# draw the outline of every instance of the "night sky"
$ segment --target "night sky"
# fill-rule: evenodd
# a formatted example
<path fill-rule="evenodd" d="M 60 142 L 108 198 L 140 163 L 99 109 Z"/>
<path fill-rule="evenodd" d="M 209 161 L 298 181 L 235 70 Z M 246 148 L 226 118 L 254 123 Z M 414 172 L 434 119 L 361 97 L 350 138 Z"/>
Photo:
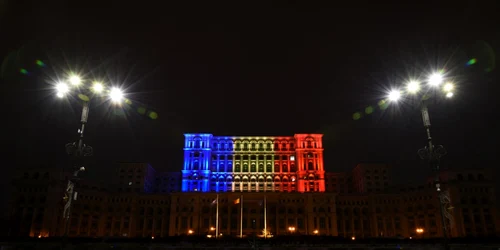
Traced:
<path fill-rule="evenodd" d="M 1 57 L 3 61 L 0 81 L 3 104 L 3 150 L 8 160 L 3 165 L 8 177 L 14 169 L 30 166 L 63 166 L 66 158 L 64 144 L 76 140 L 80 111 L 78 102 L 57 100 L 49 84 L 69 71 L 78 72 L 87 79 L 99 78 L 126 88 L 133 105 L 124 112 L 105 104 L 92 106 L 85 140 L 94 148 L 95 156 L 86 173 L 91 177 L 113 169 L 112 164 L 119 161 L 150 162 L 157 170 L 180 171 L 182 159 L 183 133 L 204 132 L 219 135 L 292 135 L 296 133 L 324 133 L 325 161 L 328 171 L 347 171 L 360 162 L 387 162 L 393 164 L 396 183 L 422 182 L 429 169 L 415 154 L 426 142 L 418 107 L 407 102 L 381 111 L 377 106 L 391 87 L 401 86 L 410 77 L 423 76 L 442 67 L 459 87 L 453 100 L 434 100 L 430 107 L 435 143 L 445 145 L 449 153 L 443 160 L 443 167 L 483 167 L 494 162 L 498 149 L 498 71 L 496 58 L 500 47 L 499 21 L 494 1 L 464 5 L 459 1 L 428 5 L 421 1 L 396 1 L 385 4 L 367 5 L 356 0 L 352 5 L 336 1 L 284 1 L 101 1 L 76 1 L 74 6 L 67 1 L 5 1 L 0 1 Z M 373 113 L 354 121 L 353 114 L 371 105 L 376 108 Z M 156 112 L 159 118 L 153 120 L 135 110 L 140 107 Z M 37 58 L 45 63 L 44 68 L 34 64 Z M 471 58 L 476 58 L 477 64 L 465 65 Z M 19 74 L 20 68 L 28 69 L 28 75 Z"/>

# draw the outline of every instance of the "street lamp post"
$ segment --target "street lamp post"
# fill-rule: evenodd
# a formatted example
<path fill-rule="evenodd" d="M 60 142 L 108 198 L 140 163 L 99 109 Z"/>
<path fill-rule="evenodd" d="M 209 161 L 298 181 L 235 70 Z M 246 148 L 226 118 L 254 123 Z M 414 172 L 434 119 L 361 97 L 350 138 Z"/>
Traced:
<path fill-rule="evenodd" d="M 427 160 L 432 170 L 436 173 L 434 182 L 438 196 L 443 234 L 443 249 L 448 250 L 448 229 L 445 217 L 450 220 L 450 225 L 452 225 L 453 221 L 451 214 L 446 210 L 445 205 L 450 200 L 448 192 L 443 192 L 440 181 L 440 158 L 446 154 L 445 148 L 441 145 L 434 145 L 432 139 L 431 133 L 430 131 L 431 125 L 428 107 L 428 95 L 424 94 L 421 99 L 420 104 L 420 108 L 423 124 L 426 131 L 427 142 L 427 146 L 417 151 L 421 159 Z M 388 97 L 390 101 L 396 101 L 400 99 L 404 93 L 412 95 L 417 94 L 420 90 L 420 83 L 417 81 L 410 81 L 406 87 L 406 93 L 398 90 L 394 90 L 390 92 Z M 430 76 L 426 84 L 432 88 L 439 87 L 444 80 L 442 74 L 437 73 Z M 447 98 L 453 97 L 453 93 L 454 85 L 451 83 L 446 83 L 442 88 L 445 93 Z"/>
<path fill-rule="evenodd" d="M 91 97 L 96 95 L 100 95 L 105 92 L 109 92 L 109 96 L 113 102 L 118 103 L 122 100 L 123 94 L 119 88 L 113 88 L 110 90 L 106 90 L 102 84 L 98 82 L 94 82 L 92 86 L 86 86 L 78 76 L 74 75 L 67 79 L 71 85 L 69 85 L 64 82 L 57 83 L 56 88 L 58 97 L 63 98 L 70 93 L 72 89 L 77 90 L 79 99 L 82 101 L 82 110 L 80 122 L 80 128 L 78 131 L 79 136 L 76 142 L 66 144 L 66 153 L 71 156 L 71 161 L 73 173 L 68 180 L 68 181 L 63 200 L 65 203 L 63 211 L 64 229 L 64 238 L 68 237 L 70 225 L 72 202 L 77 199 L 77 193 L 75 190 L 75 186 L 79 179 L 78 176 L 79 173 L 85 171 L 84 157 L 92 156 L 93 152 L 93 148 L 84 143 L 84 132 L 88 119 Z"/>

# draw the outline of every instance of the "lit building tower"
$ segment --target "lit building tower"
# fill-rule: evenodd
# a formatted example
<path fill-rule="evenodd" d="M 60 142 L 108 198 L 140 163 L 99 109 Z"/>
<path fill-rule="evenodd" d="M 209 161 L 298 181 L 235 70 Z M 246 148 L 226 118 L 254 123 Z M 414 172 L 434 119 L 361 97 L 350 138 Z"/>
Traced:
<path fill-rule="evenodd" d="M 212 134 L 185 134 L 184 159 L 184 164 L 182 172 L 182 192 L 208 192 L 210 187 L 209 180 L 211 174 L 210 167 L 211 149 L 210 145 L 212 137 Z"/>
<path fill-rule="evenodd" d="M 325 180 L 324 175 L 325 175 L 323 159 L 322 134 L 295 134 L 296 146 L 296 159 L 298 167 L 297 173 L 298 179 L 298 186 L 297 190 L 300 192 L 325 192 Z"/>

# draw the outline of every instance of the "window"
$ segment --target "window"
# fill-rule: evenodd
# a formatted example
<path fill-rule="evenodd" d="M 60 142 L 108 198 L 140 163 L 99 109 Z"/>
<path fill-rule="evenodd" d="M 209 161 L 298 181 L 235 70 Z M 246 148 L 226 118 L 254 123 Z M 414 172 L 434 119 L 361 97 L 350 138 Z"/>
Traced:
<path fill-rule="evenodd" d="M 295 161 L 295 156 L 293 155 L 290 156 L 290 161 Z"/>
<path fill-rule="evenodd" d="M 251 166 L 251 172 L 256 172 L 256 165 L 253 163 Z"/>
<path fill-rule="evenodd" d="M 308 164 L 308 170 L 314 170 L 314 163 L 311 161 L 309 161 Z"/>

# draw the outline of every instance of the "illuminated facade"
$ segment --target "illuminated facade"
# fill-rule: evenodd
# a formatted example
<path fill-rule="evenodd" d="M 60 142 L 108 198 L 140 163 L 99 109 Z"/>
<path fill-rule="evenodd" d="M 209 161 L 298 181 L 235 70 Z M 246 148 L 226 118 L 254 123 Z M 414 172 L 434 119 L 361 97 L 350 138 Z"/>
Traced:
<path fill-rule="evenodd" d="M 287 137 L 274 137 L 214 136 L 210 134 L 185 134 L 184 157 L 184 164 L 182 172 L 182 192 L 313 192 L 325 192 L 325 175 L 323 159 L 322 134 L 297 134 Z"/>

